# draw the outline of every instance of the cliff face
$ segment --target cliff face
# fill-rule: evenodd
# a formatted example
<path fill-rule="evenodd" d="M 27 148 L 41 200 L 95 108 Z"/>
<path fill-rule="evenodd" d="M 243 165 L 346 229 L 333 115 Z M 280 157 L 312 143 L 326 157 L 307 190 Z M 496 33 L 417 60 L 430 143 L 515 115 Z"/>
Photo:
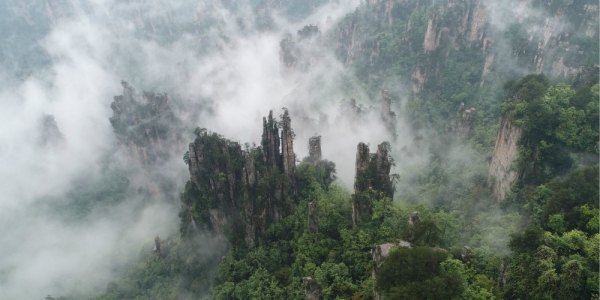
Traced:
<path fill-rule="evenodd" d="M 381 79 L 392 74 L 397 75 L 406 86 L 412 87 L 412 92 L 424 102 L 431 102 L 435 108 L 424 108 L 435 114 L 447 117 L 446 124 L 450 124 L 455 105 L 448 97 L 465 93 L 467 98 L 460 100 L 470 107 L 482 108 L 488 106 L 485 85 L 495 85 L 510 78 L 516 70 L 548 74 L 554 78 L 567 78 L 580 72 L 585 66 L 598 64 L 598 4 L 591 1 L 514 1 L 494 2 L 475 0 L 416 1 L 386 0 L 372 0 L 366 2 L 355 11 L 339 21 L 332 36 L 334 50 L 339 59 L 354 68 L 358 77 L 369 85 L 381 87 L 385 84 Z"/>
<path fill-rule="evenodd" d="M 497 137 L 495 146 L 489 167 L 489 173 L 488 182 L 490 183 L 494 196 L 497 201 L 502 201 L 510 191 L 512 185 L 519 175 L 514 165 L 513 165 L 518 156 L 518 143 L 521 137 L 522 132 L 521 128 L 514 126 L 507 117 L 503 117 Z"/>
<path fill-rule="evenodd" d="M 411 52 L 424 54 L 426 59 L 433 61 L 429 67 L 439 68 L 442 59 L 446 58 L 450 49 L 459 49 L 475 46 L 482 55 L 482 67 L 484 56 L 487 61 L 479 74 L 487 75 L 493 60 L 495 49 L 501 46 L 504 51 L 507 45 L 513 49 L 512 57 L 534 72 L 545 72 L 555 76 L 566 76 L 576 74 L 581 68 L 580 64 L 585 54 L 598 49 L 588 49 L 581 41 L 583 36 L 598 40 L 598 4 L 590 1 L 565 2 L 559 5 L 545 1 L 534 3 L 530 1 L 508 1 L 502 5 L 520 9 L 517 13 L 511 13 L 507 7 L 507 16 L 501 16 L 495 4 L 477 0 L 460 1 L 456 0 L 441 1 L 432 6 L 430 1 L 371 0 L 367 2 L 354 13 L 349 15 L 340 22 L 334 35 L 336 51 L 342 60 L 349 64 L 354 64 L 361 60 L 367 61 L 370 66 L 378 66 L 377 60 L 385 59 L 381 49 L 384 45 L 370 34 L 388 31 L 406 43 L 408 47 L 401 48 L 402 56 L 409 56 Z M 415 82 L 414 91 L 419 92 L 425 82 L 435 79 L 438 70 L 431 69 L 426 72 L 422 69 L 426 61 L 417 61 L 410 67 L 411 77 Z M 511 29 L 497 28 L 499 23 L 512 25 Z M 393 26 L 398 26 L 405 29 L 400 32 Z M 505 40 L 509 36 L 509 41 Z"/>
<path fill-rule="evenodd" d="M 283 130 L 280 132 L 271 110 L 268 117 L 263 119 L 263 135 L 260 147 L 243 151 L 238 143 L 229 141 L 218 135 L 201 129 L 196 130 L 197 139 L 189 145 L 189 151 L 185 157 L 188 166 L 193 187 L 187 188 L 184 197 L 185 210 L 190 210 L 190 219 L 187 219 L 187 213 L 182 212 L 182 223 L 188 221 L 191 225 L 197 221 L 205 225 L 206 229 L 213 232 L 218 236 L 223 236 L 228 229 L 239 236 L 243 236 L 245 243 L 251 247 L 255 244 L 256 238 L 262 235 L 269 224 L 276 222 L 291 212 L 291 208 L 296 194 L 295 155 L 293 148 L 293 134 L 289 114 L 285 110 L 282 121 Z M 189 230 L 183 227 L 184 231 Z"/>

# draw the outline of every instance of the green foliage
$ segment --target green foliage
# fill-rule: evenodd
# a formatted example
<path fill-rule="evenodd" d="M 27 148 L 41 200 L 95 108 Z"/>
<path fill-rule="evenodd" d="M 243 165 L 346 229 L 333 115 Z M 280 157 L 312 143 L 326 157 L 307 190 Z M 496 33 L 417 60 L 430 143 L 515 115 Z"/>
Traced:
<path fill-rule="evenodd" d="M 453 260 L 446 260 L 448 256 L 446 252 L 425 247 L 408 248 L 404 247 L 398 247 L 391 250 L 388 257 L 384 260 L 380 268 L 377 273 L 377 278 L 375 282 L 375 288 L 389 299 L 452 299 L 462 294 L 465 290 L 464 282 L 467 280 L 463 276 L 465 271 L 463 265 L 459 261 Z"/>
<path fill-rule="evenodd" d="M 573 91 L 569 86 L 562 84 L 550 86 L 546 77 L 542 74 L 524 76 L 518 81 L 510 81 L 505 84 L 505 88 L 508 92 L 507 100 L 502 104 L 502 111 L 510 118 L 514 125 L 521 127 L 523 131 L 520 141 L 518 166 L 525 184 L 540 184 L 556 176 L 565 174 L 575 162 L 569 151 L 591 152 L 597 153 L 598 135 L 597 117 L 598 111 L 598 101 L 593 98 L 592 88 L 586 86 L 578 92 Z"/>

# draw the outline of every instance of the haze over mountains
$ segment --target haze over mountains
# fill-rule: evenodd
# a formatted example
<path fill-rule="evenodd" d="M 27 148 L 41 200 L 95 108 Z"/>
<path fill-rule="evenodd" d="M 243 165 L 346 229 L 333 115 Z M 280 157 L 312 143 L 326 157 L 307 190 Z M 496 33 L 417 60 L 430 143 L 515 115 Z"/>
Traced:
<path fill-rule="evenodd" d="M 449 297 L 504 299 L 574 295 L 574 299 L 598 298 L 597 244 L 598 88 L 598 3 L 587 1 L 370 0 L 366 1 L 233 1 L 11 0 L 0 6 L 0 102 L 0 191 L 0 299 L 41 299 L 49 295 L 71 299 L 282 299 L 377 299 Z M 388 279 L 387 266 L 405 266 L 413 254 L 435 262 L 435 268 L 417 281 Z M 423 294 L 414 287 L 444 280 L 449 294 Z M 518 268 L 536 265 L 530 275 Z M 372 256 L 378 248 L 386 255 Z"/>

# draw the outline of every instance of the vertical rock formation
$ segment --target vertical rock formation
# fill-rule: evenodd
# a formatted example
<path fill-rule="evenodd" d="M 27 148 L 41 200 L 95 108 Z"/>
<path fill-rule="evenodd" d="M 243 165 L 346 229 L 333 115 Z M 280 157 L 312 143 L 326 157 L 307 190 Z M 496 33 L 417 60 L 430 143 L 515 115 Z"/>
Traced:
<path fill-rule="evenodd" d="M 419 228 L 419 216 L 418 211 L 413 211 L 415 212 L 412 212 L 409 218 L 408 223 L 410 227 L 417 229 Z"/>
<path fill-rule="evenodd" d="M 358 224 L 361 220 L 363 215 L 370 212 L 371 207 L 369 203 L 365 203 L 360 194 L 365 191 L 370 187 L 369 169 L 370 159 L 370 155 L 368 146 L 362 142 L 357 145 L 357 150 L 355 168 L 355 175 L 354 192 L 352 206 L 352 220 L 354 225 Z"/>
<path fill-rule="evenodd" d="M 380 107 L 381 117 L 383 122 L 386 126 L 388 131 L 393 134 L 395 140 L 396 136 L 396 117 L 395 113 L 391 111 L 391 104 L 392 98 L 387 90 L 382 90 L 382 97 L 380 103 Z"/>
<path fill-rule="evenodd" d="M 390 149 L 389 143 L 383 143 L 379 145 L 375 156 L 375 167 L 376 177 L 374 178 L 374 182 L 373 187 L 382 192 L 388 197 L 393 198 L 393 188 L 392 183 L 390 178 L 390 174 L 392 163 L 389 154 Z"/>
<path fill-rule="evenodd" d="M 354 191 L 356 195 L 366 190 L 370 187 L 369 174 L 368 175 L 370 159 L 369 147 L 365 143 L 360 142 L 357 147 L 357 151 L 355 165 L 355 176 Z"/>
<path fill-rule="evenodd" d="M 390 176 L 392 161 L 389 155 L 389 143 L 385 142 L 379 145 L 377 151 L 374 156 L 369 153 L 369 147 L 362 142 L 357 145 L 357 151 L 355 169 L 356 170 L 354 188 L 353 202 L 352 204 L 353 212 L 352 216 L 354 225 L 358 224 L 361 220 L 370 216 L 372 207 L 371 198 L 363 193 L 371 189 L 382 193 L 386 197 L 393 198 L 393 194 L 394 188 Z"/>
<path fill-rule="evenodd" d="M 276 122 L 273 118 L 273 113 L 271 110 L 269 113 L 268 119 L 263 117 L 263 127 L 262 144 L 264 153 L 263 158 L 265 163 L 271 167 L 275 168 L 279 166 L 280 146 L 279 130 Z"/>
<path fill-rule="evenodd" d="M 417 211 L 415 211 L 410 214 L 408 222 L 408 225 L 405 237 L 409 242 L 415 242 L 419 229 L 419 219 L 420 221 L 419 215 Z"/>
<path fill-rule="evenodd" d="M 291 127 L 291 120 L 287 109 L 284 109 L 281 141 L 282 143 L 282 159 L 283 171 L 287 176 L 291 187 L 290 191 L 293 196 L 297 194 L 295 177 L 296 165 L 296 157 L 293 148 L 293 131 Z"/>
<path fill-rule="evenodd" d="M 316 164 L 320 161 L 322 156 L 321 149 L 321 136 L 315 136 L 309 138 L 309 157 L 310 161 L 314 164 Z"/>
<path fill-rule="evenodd" d="M 319 223 L 319 219 L 317 203 L 313 201 L 308 204 L 308 228 L 309 232 L 314 233 L 318 233 L 319 226 L 318 221 Z"/>
<path fill-rule="evenodd" d="M 155 239 L 155 245 L 153 249 L 153 251 L 158 257 L 162 258 L 166 257 L 165 256 L 162 250 L 161 246 L 161 242 L 158 236 Z"/>
<path fill-rule="evenodd" d="M 41 122 L 41 130 L 39 142 L 41 146 L 52 146 L 59 145 L 65 142 L 64 136 L 60 131 L 56 122 L 53 115 L 43 115 Z"/>
<path fill-rule="evenodd" d="M 518 171 L 514 165 L 513 165 L 518 156 L 518 143 L 522 134 L 521 128 L 513 125 L 507 117 L 503 117 L 500 126 L 497 137 L 495 146 L 489 166 L 489 171 L 488 182 L 492 189 L 494 197 L 497 201 L 503 201 L 510 191 L 512 185 L 519 175 Z"/>
<path fill-rule="evenodd" d="M 456 116 L 452 122 L 451 121 L 450 129 L 460 141 L 464 141 L 470 138 L 474 125 L 477 114 L 477 110 L 474 108 L 466 108 L 464 103 L 461 102 Z"/>
<path fill-rule="evenodd" d="M 280 220 L 291 212 L 291 205 L 296 195 L 296 179 L 295 154 L 293 150 L 293 132 L 289 115 L 286 109 L 282 118 L 281 139 L 279 128 L 271 110 L 268 117 L 263 119 L 263 131 L 261 147 L 243 151 L 238 143 L 227 140 L 215 133 L 209 133 L 203 129 L 196 129 L 197 139 L 190 144 L 188 153 L 184 157 L 188 165 L 191 179 L 196 189 L 184 192 L 184 202 L 188 201 L 187 209 L 195 209 L 196 213 L 188 215 L 198 215 L 202 217 L 201 223 L 205 224 L 205 228 L 219 236 L 223 236 L 228 227 L 233 234 L 242 238 L 249 247 L 254 246 L 257 237 L 261 236 L 269 225 Z M 188 214 L 180 214 L 187 217 Z"/>
<path fill-rule="evenodd" d="M 302 277 L 302 282 L 305 288 L 305 299 L 308 300 L 319 300 L 321 296 L 322 288 L 318 282 L 310 277 Z"/>

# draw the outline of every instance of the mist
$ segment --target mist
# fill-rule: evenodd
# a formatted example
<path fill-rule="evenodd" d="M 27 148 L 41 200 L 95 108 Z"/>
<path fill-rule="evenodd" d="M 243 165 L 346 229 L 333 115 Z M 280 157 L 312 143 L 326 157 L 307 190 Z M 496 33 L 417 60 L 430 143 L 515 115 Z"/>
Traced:
<path fill-rule="evenodd" d="M 340 184 L 351 190 L 353 183 L 357 143 L 366 142 L 374 153 L 379 143 L 389 141 L 397 165 L 391 172 L 408 179 L 430 163 L 429 149 L 435 146 L 438 135 L 427 128 L 414 133 L 408 122 L 404 106 L 410 91 L 399 79 L 385 86 L 393 98 L 391 109 L 397 116 L 392 133 L 380 116 L 380 96 L 372 98 L 348 72 L 348 68 L 317 39 L 305 47 L 295 34 L 306 25 L 319 25 L 321 40 L 334 30 L 326 25 L 329 18 L 334 24 L 361 4 L 358 0 L 326 3 L 297 21 L 274 12 L 270 30 L 259 30 L 255 24 L 253 6 L 241 3 L 234 11 L 223 4 L 187 1 L 178 5 L 166 0 L 147 5 L 131 1 L 101 0 L 70 2 L 58 1 L 67 13 L 47 21 L 49 30 L 35 45 L 44 49 L 48 59 L 26 75 L 15 76 L 16 69 L 0 70 L 0 166 L 0 188 L 3 192 L 0 207 L 0 299 L 41 299 L 47 295 L 69 294 L 83 297 L 103 292 L 107 284 L 142 251 L 150 251 L 154 236 L 167 237 L 178 233 L 179 194 L 189 176 L 182 158 L 194 127 L 202 127 L 241 143 L 260 143 L 263 117 L 273 110 L 276 117 L 289 108 L 295 133 L 294 148 L 298 161 L 308 155 L 308 139 L 315 135 L 322 136 L 323 158 L 335 162 Z M 176 101 L 196 107 L 195 113 L 181 112 L 180 117 L 189 131 L 181 149 L 176 149 L 166 161 L 143 171 L 119 145 L 109 121 L 113 96 L 121 94 L 121 79 L 129 82 L 137 91 L 166 92 Z M 124 200 L 110 205 L 96 204 L 80 220 L 65 220 L 52 207 L 68 204 L 67 196 L 81 180 L 98 181 L 112 171 L 128 173 L 129 179 Z M 527 6 L 512 7 L 501 4 L 487 4 L 493 26 L 502 32 L 512 24 L 506 19 L 541 18 L 541 13 Z M 312 57 L 306 69 L 285 70 L 280 59 L 280 42 L 288 35 Z M 175 185 L 171 194 L 141 195 L 137 192 L 147 179 L 145 173 L 152 173 L 171 178 Z M 483 160 L 469 145 L 449 150 L 451 159 L 460 170 L 474 160 Z M 43 115 L 52 115 L 63 138 L 51 144 L 41 144 Z M 362 113 L 354 119 L 344 113 L 343 107 L 353 98 Z M 401 181 L 397 185 L 398 194 L 412 192 L 410 181 Z M 195 35 L 185 25 L 211 23 Z M 486 170 L 467 170 L 465 177 L 481 176 Z M 568 28 L 567 24 L 549 20 L 553 27 Z M 171 28 L 166 21 L 182 26 Z"/>
<path fill-rule="evenodd" d="M 187 128 L 204 127 L 241 142 L 256 142 L 260 141 L 262 118 L 273 108 L 278 114 L 282 107 L 301 100 L 320 103 L 322 99 L 282 99 L 303 87 L 281 76 L 279 60 L 279 42 L 284 32 L 296 32 L 306 21 L 296 24 L 288 23 L 282 18 L 276 17 L 278 30 L 262 33 L 250 28 L 241 28 L 235 17 L 248 18 L 251 12 L 249 6 L 239 10 L 235 16 L 224 7 L 189 2 L 175 5 L 168 1 L 147 5 L 114 1 L 89 1 L 78 3 L 58 2 L 67 13 L 51 20 L 47 34 L 36 42 L 50 59 L 16 81 L 10 77 L 20 70 L 4 70 L 0 96 L 2 102 L 0 138 L 3 142 L 0 147 L 0 187 L 4 196 L 0 202 L 1 253 L 0 264 L 0 299 L 41 299 L 49 294 L 85 297 L 102 292 L 118 272 L 136 259 L 140 251 L 150 251 L 155 236 L 166 237 L 176 234 L 178 227 L 178 194 L 187 178 L 187 169 L 181 158 L 186 149 L 181 149 L 165 162 L 148 170 L 142 170 L 119 145 L 108 120 L 112 114 L 110 107 L 113 96 L 121 93 L 121 79 L 128 81 L 139 91 L 169 92 L 177 100 L 202 106 L 199 119 L 184 119 Z M 58 210 L 69 206 L 69 194 L 80 184 L 92 183 L 119 171 L 127 173 L 129 178 L 124 200 L 110 205 L 95 204 L 78 219 L 68 219 Z M 159 41 L 136 16 L 141 10 L 150 21 L 178 16 L 181 23 L 191 22 L 200 14 L 208 15 L 216 23 L 199 42 L 184 32 L 170 42 Z M 135 192 L 145 179 L 144 173 L 160 173 L 177 184 L 174 194 L 149 197 Z M 341 17 L 359 5 L 357 1 L 350 5 L 326 5 L 308 18 L 309 22 L 324 23 L 327 16 Z M 43 116 L 53 116 L 61 138 L 43 144 Z M 298 155 L 306 154 L 307 141 L 297 140 Z M 330 56 L 325 59 L 335 67 L 332 76 L 344 68 Z M 325 102 L 332 108 L 342 99 L 331 95 Z M 360 138 L 356 138 L 349 149 L 350 154 Z M 208 44 L 205 51 L 198 51 L 200 44 Z M 303 128 L 294 128 L 299 134 Z"/>

